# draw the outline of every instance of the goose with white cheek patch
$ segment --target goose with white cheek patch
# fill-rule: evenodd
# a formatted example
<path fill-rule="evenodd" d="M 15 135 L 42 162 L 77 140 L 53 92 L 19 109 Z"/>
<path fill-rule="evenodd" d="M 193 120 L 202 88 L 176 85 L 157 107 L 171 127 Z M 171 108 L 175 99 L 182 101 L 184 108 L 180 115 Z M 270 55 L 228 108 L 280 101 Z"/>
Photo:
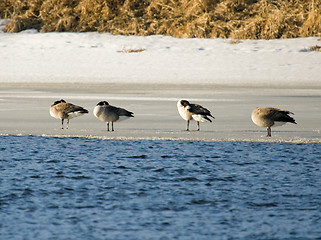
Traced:
<path fill-rule="evenodd" d="M 95 107 L 93 112 L 95 117 L 104 122 L 107 122 L 107 131 L 109 131 L 109 125 L 111 122 L 112 126 L 111 132 L 115 130 L 114 129 L 113 123 L 115 122 L 124 120 L 133 117 L 133 113 L 125 109 L 117 107 L 111 105 L 106 101 L 100 101 Z"/>
<path fill-rule="evenodd" d="M 75 117 L 81 116 L 88 113 L 88 110 L 87 110 L 82 107 L 75 105 L 71 103 L 67 103 L 65 100 L 61 99 L 62 100 L 58 100 L 53 103 L 50 108 L 50 115 L 55 118 L 61 120 L 61 128 L 64 129 L 64 120 L 67 119 L 67 130 L 69 127 L 69 120 Z"/>
<path fill-rule="evenodd" d="M 252 113 L 251 117 L 253 122 L 258 126 L 267 128 L 267 137 L 271 137 L 271 127 L 281 126 L 289 122 L 290 123 L 297 124 L 294 118 L 291 117 L 290 114 L 294 114 L 292 112 L 275 108 L 255 108 L 252 112 Z"/>
<path fill-rule="evenodd" d="M 179 100 L 177 103 L 178 112 L 183 119 L 187 121 L 187 126 L 186 131 L 189 131 L 189 126 L 190 120 L 195 120 L 197 123 L 197 131 L 200 131 L 200 122 L 212 122 L 212 120 L 208 117 L 213 117 L 211 118 L 216 119 L 212 116 L 211 112 L 207 109 L 198 104 L 194 104 L 190 103 L 186 100 Z"/>

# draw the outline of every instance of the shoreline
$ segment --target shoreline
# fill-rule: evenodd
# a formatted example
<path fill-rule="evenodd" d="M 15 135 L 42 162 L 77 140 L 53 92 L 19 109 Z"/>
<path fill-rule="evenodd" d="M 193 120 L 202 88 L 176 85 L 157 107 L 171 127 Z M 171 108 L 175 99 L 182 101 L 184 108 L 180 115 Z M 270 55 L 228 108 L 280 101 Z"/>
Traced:
<path fill-rule="evenodd" d="M 320 116 L 318 112 L 321 95 L 321 89 L 302 88 L 250 88 L 227 87 L 212 85 L 193 85 L 161 84 L 155 85 L 133 84 L 129 87 L 125 84 L 107 84 L 103 87 L 90 84 L 76 87 L 72 84 L 56 85 L 45 84 L 41 85 L 20 85 L 12 84 L 0 87 L 0 108 L 1 112 L 0 119 L 0 135 L 59 137 L 82 137 L 90 139 L 119 140 L 168 140 L 189 141 L 274 142 L 307 143 L 321 143 L 321 127 L 319 123 Z M 298 123 L 297 125 L 289 124 L 276 128 L 272 128 L 272 138 L 266 138 L 266 129 L 255 126 L 250 117 L 251 112 L 256 106 L 265 107 L 273 106 L 291 111 L 295 113 L 294 117 Z M 215 118 L 212 123 L 201 123 L 201 131 L 196 131 L 196 121 L 191 122 L 191 132 L 184 131 L 186 123 L 178 114 L 176 106 L 177 100 L 183 98 L 202 105 L 210 110 Z M 115 132 L 106 132 L 106 124 L 93 117 L 92 111 L 95 105 L 102 100 L 107 100 L 113 105 L 127 109 L 134 112 L 134 118 L 115 124 Z M 49 116 L 49 107 L 56 100 L 62 98 L 67 101 L 86 108 L 89 114 L 70 120 L 70 129 L 61 130 L 59 121 Z"/>
<path fill-rule="evenodd" d="M 274 139 L 270 138 L 264 139 L 210 139 L 188 138 L 177 138 L 155 137 L 133 137 L 119 136 L 113 137 L 89 135 L 48 135 L 44 134 L 40 135 L 26 134 L 6 134 L 0 133 L 0 137 L 4 136 L 25 137 L 33 137 L 56 138 L 71 138 L 88 139 L 93 140 L 98 139 L 96 140 L 117 141 L 174 141 L 178 141 L 187 142 L 191 141 L 202 142 L 236 142 L 259 143 L 280 143 L 303 144 L 308 144 L 321 143 L 321 139 L 280 139 L 282 138 Z"/>

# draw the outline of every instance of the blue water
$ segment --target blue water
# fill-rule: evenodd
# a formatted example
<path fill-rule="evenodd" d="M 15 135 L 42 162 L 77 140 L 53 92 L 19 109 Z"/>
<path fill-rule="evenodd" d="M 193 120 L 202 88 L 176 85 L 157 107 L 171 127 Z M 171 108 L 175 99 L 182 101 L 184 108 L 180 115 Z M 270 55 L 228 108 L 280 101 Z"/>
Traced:
<path fill-rule="evenodd" d="M 62 138 L 1 136 L 0 144 L 0 239 L 168 239 L 321 239 L 321 144 L 262 143 L 256 142 L 209 142 L 187 141 L 120 141 L 78 138 Z"/>

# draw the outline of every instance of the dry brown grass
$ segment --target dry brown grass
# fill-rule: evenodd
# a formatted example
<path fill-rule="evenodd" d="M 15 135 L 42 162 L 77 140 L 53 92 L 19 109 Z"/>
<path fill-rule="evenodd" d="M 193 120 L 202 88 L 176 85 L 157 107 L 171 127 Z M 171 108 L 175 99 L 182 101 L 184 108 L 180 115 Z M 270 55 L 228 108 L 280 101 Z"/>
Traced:
<path fill-rule="evenodd" d="M 123 47 L 119 52 L 126 53 L 137 53 L 142 52 L 146 50 L 145 48 L 136 48 L 138 49 L 127 48 Z"/>
<path fill-rule="evenodd" d="M 75 31 L 79 32 L 90 31 L 109 32 L 113 34 L 136 35 L 145 35 L 160 34 L 183 38 L 190 38 L 194 37 L 203 38 L 261 39 L 287 38 L 313 36 L 321 36 L 321 0 L 286 0 L 282 1 L 270 0 L 0 0 L 0 17 L 13 19 L 6 27 L 7 32 L 16 32 L 30 28 L 35 28 L 42 32 L 59 31 Z"/>
<path fill-rule="evenodd" d="M 234 44 L 238 44 L 242 42 L 240 39 L 232 39 L 228 42 L 233 45 Z"/>

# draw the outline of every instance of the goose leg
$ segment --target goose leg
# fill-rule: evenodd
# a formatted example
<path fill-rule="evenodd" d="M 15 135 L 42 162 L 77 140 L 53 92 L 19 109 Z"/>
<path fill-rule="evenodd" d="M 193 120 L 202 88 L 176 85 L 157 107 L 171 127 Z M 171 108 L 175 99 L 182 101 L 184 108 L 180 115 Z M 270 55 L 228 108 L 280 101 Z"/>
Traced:
<path fill-rule="evenodd" d="M 189 131 L 189 122 L 191 121 L 187 120 L 187 127 L 186 131 Z"/>
<path fill-rule="evenodd" d="M 64 121 L 64 119 L 62 119 L 61 122 L 61 129 L 64 129 L 63 125 Z"/>
<path fill-rule="evenodd" d="M 109 131 L 109 122 L 107 122 L 107 131 Z"/>
<path fill-rule="evenodd" d="M 112 131 L 114 131 L 113 121 L 112 124 Z"/>
<path fill-rule="evenodd" d="M 271 137 L 271 128 L 269 127 L 267 127 L 267 137 Z"/>
<path fill-rule="evenodd" d="M 67 129 L 69 129 L 69 119 L 67 119 Z"/>
<path fill-rule="evenodd" d="M 200 131 L 200 123 L 201 122 L 197 121 L 197 131 Z"/>

